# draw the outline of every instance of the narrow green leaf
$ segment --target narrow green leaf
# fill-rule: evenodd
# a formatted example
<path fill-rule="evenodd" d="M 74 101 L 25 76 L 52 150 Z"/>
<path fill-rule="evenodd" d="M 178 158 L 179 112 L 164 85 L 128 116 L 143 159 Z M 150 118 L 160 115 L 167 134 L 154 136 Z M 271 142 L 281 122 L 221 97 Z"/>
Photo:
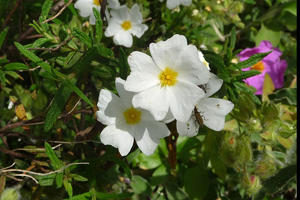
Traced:
<path fill-rule="evenodd" d="M 45 141 L 44 148 L 45 146 L 45 151 L 49 158 L 51 163 L 51 166 L 56 170 L 62 167 L 62 164 L 60 160 L 59 160 L 51 146 L 46 142 Z"/>
<path fill-rule="evenodd" d="M 122 79 L 126 79 L 129 73 L 129 65 L 127 61 L 128 56 L 123 48 L 121 46 L 120 51 L 120 56 L 121 54 L 120 63 L 120 76 Z"/>
<path fill-rule="evenodd" d="M 90 48 L 92 47 L 92 41 L 88 34 L 85 33 L 81 31 L 78 28 L 74 28 L 73 33 L 73 35 L 77 38 L 82 42 L 85 44 Z"/>
<path fill-rule="evenodd" d="M 252 56 L 246 60 L 238 63 L 239 64 L 234 65 L 235 67 L 240 69 L 249 67 L 254 65 L 260 61 L 266 56 L 270 53 L 272 52 L 270 50 L 269 52 L 263 53 L 259 53 Z"/>
<path fill-rule="evenodd" d="M 261 72 L 257 70 L 251 70 L 247 71 L 240 71 L 242 72 L 238 75 L 234 77 L 235 82 L 236 81 L 240 81 L 256 75 L 260 74 Z"/>
<path fill-rule="evenodd" d="M 0 50 L 3 44 L 5 39 L 8 32 L 8 28 L 5 28 L 0 34 Z"/>
<path fill-rule="evenodd" d="M 65 75 L 58 71 L 52 68 L 49 64 L 45 62 L 33 53 L 25 48 L 24 46 L 17 42 L 14 42 L 15 45 L 21 53 L 22 54 L 33 62 L 38 65 L 53 77 L 59 76 L 60 78 L 64 79 L 65 77 Z"/>
<path fill-rule="evenodd" d="M 71 174 L 71 176 L 74 180 L 83 182 L 88 181 L 88 179 L 80 175 L 76 174 Z"/>
<path fill-rule="evenodd" d="M 65 83 L 66 87 L 67 87 L 72 91 L 73 91 L 81 98 L 87 103 L 91 106 L 93 107 L 93 104 L 92 103 L 82 91 L 74 84 L 69 81 L 66 81 Z"/>
<path fill-rule="evenodd" d="M 28 70 L 29 68 L 28 66 L 22 63 L 14 62 L 15 63 L 11 63 L 4 65 L 4 66 L 3 68 L 7 71 L 22 70 Z"/>
<path fill-rule="evenodd" d="M 63 173 L 59 173 L 55 175 L 57 176 L 55 177 L 57 188 L 61 188 L 63 184 Z"/>
<path fill-rule="evenodd" d="M 65 104 L 67 101 L 72 91 L 71 91 L 68 86 L 67 88 L 63 83 L 60 88 L 58 90 L 55 95 L 52 103 L 48 112 L 46 116 L 44 129 L 45 131 L 49 131 L 52 127 L 58 116 L 59 116 L 63 109 Z"/>
<path fill-rule="evenodd" d="M 73 189 L 71 183 L 67 181 L 69 180 L 65 179 L 63 182 L 64 187 L 67 192 L 70 198 L 71 197 L 73 196 Z"/>
<path fill-rule="evenodd" d="M 39 20 L 41 23 L 47 19 L 49 12 L 53 4 L 53 0 L 45 0 L 43 4 L 41 14 L 39 18 Z"/>
<path fill-rule="evenodd" d="M 95 8 L 93 8 L 93 12 L 96 19 L 96 34 L 95 36 L 96 44 L 99 44 L 101 41 L 103 34 L 103 24 L 99 11 Z"/>
<path fill-rule="evenodd" d="M 52 186 L 55 178 L 56 174 L 49 174 L 51 175 L 43 176 L 35 176 L 35 177 L 38 181 L 40 186 Z"/>

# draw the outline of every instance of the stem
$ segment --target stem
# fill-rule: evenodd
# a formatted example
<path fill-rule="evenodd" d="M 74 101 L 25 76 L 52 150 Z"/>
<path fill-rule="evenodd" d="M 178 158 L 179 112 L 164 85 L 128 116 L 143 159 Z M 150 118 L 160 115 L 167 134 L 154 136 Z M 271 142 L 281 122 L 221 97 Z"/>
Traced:
<path fill-rule="evenodd" d="M 169 135 L 166 139 L 168 151 L 168 161 L 170 165 L 171 170 L 171 174 L 175 175 L 176 174 L 175 170 L 176 170 L 177 159 L 176 154 L 177 156 L 176 149 L 176 144 L 178 136 L 177 130 L 176 127 L 176 121 L 174 121 L 168 124 L 167 125 L 170 131 L 170 137 Z"/>

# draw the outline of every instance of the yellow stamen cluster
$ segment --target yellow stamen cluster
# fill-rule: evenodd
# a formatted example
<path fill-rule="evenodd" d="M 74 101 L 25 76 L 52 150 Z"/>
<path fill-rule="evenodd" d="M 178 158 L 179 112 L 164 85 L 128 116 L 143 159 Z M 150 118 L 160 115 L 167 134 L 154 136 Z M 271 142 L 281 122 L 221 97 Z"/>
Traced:
<path fill-rule="evenodd" d="M 131 125 L 139 123 L 141 119 L 141 111 L 138 110 L 132 107 L 128 109 L 123 113 L 126 121 L 126 123 Z"/>
<path fill-rule="evenodd" d="M 177 80 L 178 73 L 172 69 L 168 67 L 166 67 L 165 70 L 160 73 L 159 76 L 160 83 L 162 87 L 169 86 L 174 86 L 176 84 Z"/>
<path fill-rule="evenodd" d="M 122 28 L 126 31 L 130 29 L 131 29 L 132 25 L 130 21 L 124 21 L 121 25 Z"/>
<path fill-rule="evenodd" d="M 259 61 L 259 62 L 252 66 L 251 69 L 260 71 L 261 73 L 264 69 L 264 65 L 262 61 Z"/>
<path fill-rule="evenodd" d="M 99 6 L 101 5 L 102 1 L 103 0 L 93 0 L 93 4 Z"/>

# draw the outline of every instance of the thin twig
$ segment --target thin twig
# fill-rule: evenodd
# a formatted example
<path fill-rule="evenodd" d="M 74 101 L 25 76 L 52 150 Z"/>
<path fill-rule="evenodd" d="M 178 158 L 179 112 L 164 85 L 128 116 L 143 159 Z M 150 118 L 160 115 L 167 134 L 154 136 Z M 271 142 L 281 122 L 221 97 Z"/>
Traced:
<path fill-rule="evenodd" d="M 34 172 L 26 170 L 18 169 L 12 169 L 0 170 L 0 173 L 17 172 L 27 173 L 29 174 L 41 176 L 47 176 L 53 174 L 58 173 L 63 171 L 71 166 L 76 165 L 89 165 L 89 162 L 81 162 L 77 163 L 71 163 L 57 170 L 50 172 L 46 173 L 42 173 Z"/>
<path fill-rule="evenodd" d="M 212 26 L 220 40 L 223 42 L 225 41 L 225 37 L 224 37 L 216 26 L 215 23 L 212 23 Z"/>
<path fill-rule="evenodd" d="M 50 21 L 51 21 L 56 18 L 60 15 L 61 15 L 61 14 L 73 1 L 74 0 L 69 0 L 69 2 L 63 6 L 61 10 L 59 10 L 57 14 L 50 18 L 42 22 L 42 24 L 46 23 Z"/>
<path fill-rule="evenodd" d="M 27 177 L 31 179 L 37 184 L 39 183 L 35 178 L 29 175 L 25 174 L 10 174 L 11 176 L 18 177 Z"/>

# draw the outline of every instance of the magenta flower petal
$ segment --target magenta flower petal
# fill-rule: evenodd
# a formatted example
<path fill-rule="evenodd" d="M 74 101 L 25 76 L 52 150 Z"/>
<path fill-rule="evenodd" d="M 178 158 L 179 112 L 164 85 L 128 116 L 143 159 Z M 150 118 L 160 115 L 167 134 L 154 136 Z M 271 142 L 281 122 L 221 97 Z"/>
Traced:
<path fill-rule="evenodd" d="M 279 49 L 272 46 L 271 42 L 265 40 L 263 41 L 262 41 L 258 47 L 251 48 L 247 48 L 242 51 L 238 54 L 238 57 L 240 57 L 240 61 L 242 61 L 246 60 L 250 57 L 258 53 L 263 53 L 267 52 L 272 51 L 269 55 L 264 58 L 259 65 L 259 69 L 254 66 L 243 69 L 243 71 L 247 71 L 252 69 L 260 70 L 262 73 L 258 75 L 245 79 L 245 83 L 256 88 L 256 90 L 255 94 L 260 95 L 262 94 L 264 81 L 265 73 L 269 74 L 273 82 L 276 89 L 281 88 L 283 87 L 284 81 L 284 74 L 286 70 L 287 66 L 287 62 L 284 60 L 280 60 L 280 55 L 281 57 L 282 53 Z"/>

